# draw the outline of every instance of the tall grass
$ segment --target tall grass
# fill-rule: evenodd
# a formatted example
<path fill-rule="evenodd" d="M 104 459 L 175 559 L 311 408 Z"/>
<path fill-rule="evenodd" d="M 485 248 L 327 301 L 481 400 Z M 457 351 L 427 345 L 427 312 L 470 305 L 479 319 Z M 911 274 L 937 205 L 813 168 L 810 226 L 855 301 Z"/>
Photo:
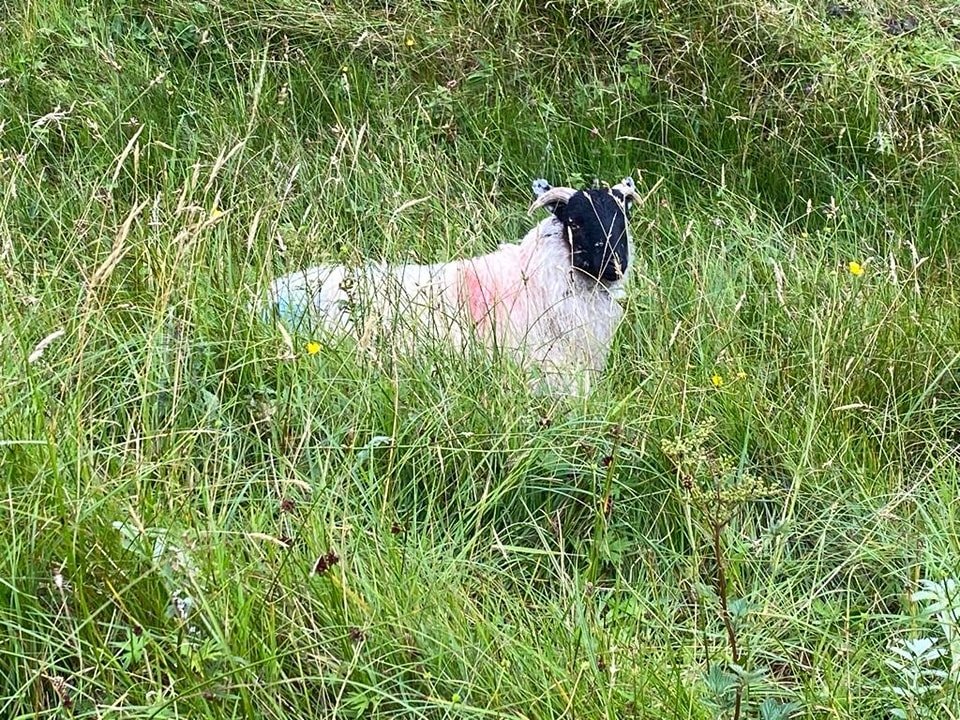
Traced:
<path fill-rule="evenodd" d="M 919 693 L 890 660 L 891 646 L 941 631 L 910 593 L 960 573 L 957 536 L 960 304 L 956 279 L 959 14 L 947 3 L 656 3 L 157 1 L 21 0 L 0 11 L 0 501 L 7 528 L 0 541 L 0 714 L 4 717 L 404 717 L 605 718 L 957 717 L 960 701 L 949 655 L 923 656 L 946 675 L 936 693 Z M 274 275 L 319 261 L 434 261 L 486 251 L 528 230 L 529 180 L 543 175 L 558 184 L 616 180 L 630 173 L 655 195 L 633 215 L 637 249 L 624 323 L 603 381 L 587 399 L 558 401 L 532 395 L 509 360 L 431 348 L 420 358 L 357 354 L 348 342 L 306 351 L 307 336 L 286 336 L 247 311 Z"/>

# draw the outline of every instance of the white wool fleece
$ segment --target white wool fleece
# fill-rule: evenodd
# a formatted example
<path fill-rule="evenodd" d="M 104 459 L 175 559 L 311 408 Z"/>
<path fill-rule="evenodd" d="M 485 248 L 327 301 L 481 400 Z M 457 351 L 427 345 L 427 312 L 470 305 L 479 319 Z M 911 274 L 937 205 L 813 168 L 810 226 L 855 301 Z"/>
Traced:
<path fill-rule="evenodd" d="M 337 265 L 321 265 L 281 277 L 270 285 L 270 297 L 281 319 L 312 333 L 320 329 L 352 335 L 365 345 L 378 333 L 384 333 L 405 350 L 414 350 L 418 343 L 434 338 L 451 343 L 454 348 L 462 350 L 471 338 L 511 354 L 521 365 L 542 371 L 549 391 L 583 393 L 589 388 L 591 377 L 602 371 L 623 312 L 616 299 L 623 293 L 623 280 L 606 286 L 572 269 L 569 244 L 563 235 L 563 226 L 552 214 L 528 232 L 519 244 L 505 244 L 491 254 L 434 265 L 398 265 L 370 264 L 356 269 Z"/>

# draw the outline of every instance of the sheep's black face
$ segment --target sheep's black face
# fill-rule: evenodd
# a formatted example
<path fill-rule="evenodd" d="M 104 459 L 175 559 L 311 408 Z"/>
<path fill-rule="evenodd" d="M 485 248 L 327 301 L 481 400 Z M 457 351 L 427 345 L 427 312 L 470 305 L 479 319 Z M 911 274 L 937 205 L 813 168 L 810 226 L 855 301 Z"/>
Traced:
<path fill-rule="evenodd" d="M 627 223 L 630 204 L 618 190 L 592 189 L 578 192 L 565 203 L 558 205 L 554 211 L 555 216 L 563 223 L 565 235 L 570 245 L 573 266 L 590 277 L 605 283 L 617 282 L 625 275 L 630 260 L 627 231 Z"/>

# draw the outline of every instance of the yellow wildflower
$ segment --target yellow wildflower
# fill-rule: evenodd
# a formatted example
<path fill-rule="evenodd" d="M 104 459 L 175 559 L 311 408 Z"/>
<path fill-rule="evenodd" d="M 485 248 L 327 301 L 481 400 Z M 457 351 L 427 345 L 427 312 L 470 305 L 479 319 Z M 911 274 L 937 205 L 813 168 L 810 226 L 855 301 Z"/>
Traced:
<path fill-rule="evenodd" d="M 321 349 L 321 345 L 315 341 L 311 341 L 306 344 L 306 350 L 308 354 L 312 355 L 317 354 Z"/>
<path fill-rule="evenodd" d="M 711 376 L 711 382 L 714 387 L 720 387 L 724 384 L 724 379 L 722 375 L 716 373 Z"/>
<path fill-rule="evenodd" d="M 864 270 L 860 263 L 855 261 L 851 261 L 848 265 L 849 272 L 853 275 L 858 277 L 864 274 Z"/>
<path fill-rule="evenodd" d="M 410 47 L 414 46 L 415 42 L 414 38 L 408 36 L 405 41 L 405 46 Z"/>

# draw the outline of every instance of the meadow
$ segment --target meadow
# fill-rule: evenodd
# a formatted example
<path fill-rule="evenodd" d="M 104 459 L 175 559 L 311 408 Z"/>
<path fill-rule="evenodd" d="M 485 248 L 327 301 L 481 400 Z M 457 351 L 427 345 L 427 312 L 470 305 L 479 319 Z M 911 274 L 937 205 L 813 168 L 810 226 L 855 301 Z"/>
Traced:
<path fill-rule="evenodd" d="M 653 0 L 616 1 L 10 0 L 0 11 L 0 569 L 0 718 L 519 718 L 860 719 L 960 717 L 960 291 L 960 6 L 943 1 Z M 427 361 L 288 334 L 250 314 L 249 305 L 275 276 L 316 262 L 437 261 L 489 251 L 529 230 L 530 180 L 584 186 L 632 175 L 649 199 L 632 214 L 635 247 L 625 317 L 601 383 L 584 399 L 532 395 L 510 359 L 432 349 Z"/>

